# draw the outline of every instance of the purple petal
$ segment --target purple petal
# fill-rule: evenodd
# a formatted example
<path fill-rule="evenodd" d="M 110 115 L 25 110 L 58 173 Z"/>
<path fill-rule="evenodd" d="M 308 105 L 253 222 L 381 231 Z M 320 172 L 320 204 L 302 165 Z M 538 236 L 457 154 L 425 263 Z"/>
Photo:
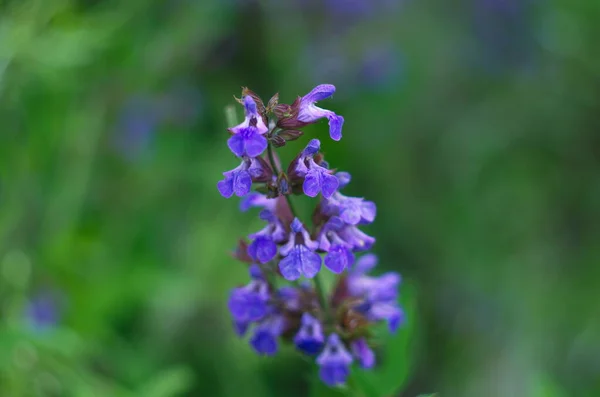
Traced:
<path fill-rule="evenodd" d="M 303 151 L 304 156 L 311 156 L 317 153 L 320 149 L 320 141 L 317 139 L 312 139 L 307 145 Z"/>
<path fill-rule="evenodd" d="M 345 384 L 345 383 L 350 371 L 348 365 L 338 364 L 334 364 L 330 365 L 326 365 L 322 366 L 319 371 L 319 376 L 322 381 L 327 385 L 332 387 L 341 385 Z"/>
<path fill-rule="evenodd" d="M 276 336 L 272 334 L 267 330 L 263 330 L 259 329 L 254 335 L 250 341 L 252 346 L 258 354 L 265 355 L 274 355 L 278 349 Z"/>
<path fill-rule="evenodd" d="M 338 179 L 334 176 L 324 172 L 321 173 L 322 193 L 325 198 L 331 197 L 336 191 L 339 185 Z"/>
<path fill-rule="evenodd" d="M 375 356 L 373 352 L 369 346 L 364 338 L 361 338 L 352 342 L 351 347 L 353 353 L 358 359 L 362 367 L 366 369 L 372 368 L 375 364 Z"/>
<path fill-rule="evenodd" d="M 233 189 L 236 195 L 240 197 L 244 196 L 250 192 L 252 181 L 250 174 L 246 171 L 240 171 L 235 174 L 233 182 Z"/>
<path fill-rule="evenodd" d="M 339 172 L 334 175 L 338 178 L 339 184 L 339 188 L 341 189 L 343 188 L 350 183 L 351 179 L 351 174 L 350 174 L 347 172 Z"/>
<path fill-rule="evenodd" d="M 354 268 L 353 269 L 353 273 L 358 274 L 363 274 L 368 272 L 376 266 L 378 262 L 378 257 L 374 254 L 370 253 L 362 256 L 358 259 Z"/>
<path fill-rule="evenodd" d="M 234 193 L 233 186 L 233 178 L 227 178 L 218 182 L 217 187 L 221 195 L 226 198 L 230 198 L 233 194 Z"/>
<path fill-rule="evenodd" d="M 253 259 L 258 261 L 263 264 L 268 262 L 276 256 L 277 252 L 277 246 L 270 237 L 264 236 L 259 236 L 248 246 L 248 253 Z"/>
<path fill-rule="evenodd" d="M 370 201 L 363 201 L 361 209 L 362 217 L 367 223 L 369 223 L 373 222 L 376 216 L 377 210 L 376 205 L 374 202 Z"/>
<path fill-rule="evenodd" d="M 334 85 L 328 84 L 322 84 L 317 86 L 302 98 L 302 102 L 313 103 L 331 97 L 335 93 L 336 89 Z"/>
<path fill-rule="evenodd" d="M 257 116 L 257 106 L 255 102 L 251 96 L 247 95 L 244 97 L 244 101 L 245 113 L 248 116 L 252 115 Z"/>
<path fill-rule="evenodd" d="M 246 154 L 250 157 L 256 157 L 262 154 L 268 145 L 267 139 L 263 136 L 257 133 L 254 133 L 245 139 L 245 148 Z"/>
<path fill-rule="evenodd" d="M 296 255 L 294 255 L 294 249 L 289 254 L 289 255 L 282 259 L 279 263 L 279 268 L 282 275 L 286 280 L 291 281 L 297 280 L 301 275 L 301 263 L 298 259 Z"/>
<path fill-rule="evenodd" d="M 234 134 L 229 138 L 227 142 L 228 146 L 232 152 L 233 153 L 237 156 L 239 157 L 243 156 L 244 152 L 244 140 L 241 134 Z"/>
<path fill-rule="evenodd" d="M 320 255 L 316 253 L 311 251 L 307 248 L 303 246 L 300 246 L 298 255 L 302 264 L 302 271 L 305 277 L 309 278 L 313 278 L 320 271 L 321 267 L 322 260 Z"/>
<path fill-rule="evenodd" d="M 310 170 L 307 174 L 304 181 L 303 186 L 303 190 L 306 195 L 310 197 L 316 197 L 321 190 L 321 173 L 316 170 Z"/>
<path fill-rule="evenodd" d="M 344 270 L 352 265 L 354 258 L 353 254 L 344 246 L 337 245 L 337 246 L 332 247 L 325 257 L 324 262 L 326 267 L 336 274 L 342 273 Z"/>
<path fill-rule="evenodd" d="M 292 222 L 291 224 L 291 228 L 293 232 L 298 233 L 302 232 L 304 228 L 300 220 L 296 217 Z"/>
<path fill-rule="evenodd" d="M 330 136 L 334 141 L 338 141 L 341 140 L 342 136 L 342 127 L 344 123 L 344 118 L 341 116 L 334 114 L 333 114 L 329 116 L 329 128 Z"/>

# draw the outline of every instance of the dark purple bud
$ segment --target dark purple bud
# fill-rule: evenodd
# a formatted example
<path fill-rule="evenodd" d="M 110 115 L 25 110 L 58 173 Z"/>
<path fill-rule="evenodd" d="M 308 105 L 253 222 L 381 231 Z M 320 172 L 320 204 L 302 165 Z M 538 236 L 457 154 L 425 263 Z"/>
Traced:
<path fill-rule="evenodd" d="M 270 142 L 276 147 L 281 147 L 285 146 L 286 142 L 286 140 L 280 136 L 279 135 L 275 135 L 270 138 Z"/>

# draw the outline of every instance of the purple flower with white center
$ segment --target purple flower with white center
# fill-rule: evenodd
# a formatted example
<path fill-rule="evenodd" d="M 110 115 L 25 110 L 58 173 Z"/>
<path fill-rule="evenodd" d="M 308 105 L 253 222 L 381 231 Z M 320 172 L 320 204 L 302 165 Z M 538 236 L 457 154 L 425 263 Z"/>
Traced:
<path fill-rule="evenodd" d="M 351 271 L 347 279 L 347 287 L 350 294 L 355 297 L 363 298 L 364 302 L 357 307 L 357 310 L 361 312 L 371 321 L 379 321 L 384 320 L 388 322 L 388 326 L 391 332 L 395 332 L 404 320 L 404 313 L 398 305 L 398 287 L 401 281 L 401 276 L 393 272 L 386 273 L 378 277 L 367 276 L 365 273 L 372 269 L 377 264 L 377 259 L 375 255 L 369 254 L 362 257 L 358 260 L 356 265 Z"/>
<path fill-rule="evenodd" d="M 362 368 L 368 369 L 373 367 L 375 364 L 375 355 L 369 346 L 365 338 L 361 338 L 352 342 L 350 345 L 353 355 L 357 358 Z"/>
<path fill-rule="evenodd" d="M 241 329 L 245 328 L 250 322 L 254 322 L 262 319 L 268 313 L 269 286 L 263 278 L 257 265 L 253 265 L 249 268 L 252 279 L 250 283 L 243 287 L 234 288 L 231 292 L 228 304 L 228 307 L 237 326 Z"/>
<path fill-rule="evenodd" d="M 341 229 L 338 233 L 341 238 L 348 244 L 352 246 L 354 252 L 361 251 L 369 250 L 373 246 L 375 242 L 375 238 L 371 237 L 360 230 L 355 226 L 352 225 L 348 225 Z"/>
<path fill-rule="evenodd" d="M 377 212 L 375 203 L 371 201 L 367 201 L 362 198 L 350 197 L 345 196 L 338 192 L 336 192 L 328 199 L 322 201 L 321 211 L 325 214 L 330 216 L 335 215 L 339 216 L 344 222 L 350 225 L 367 224 L 372 223 L 374 220 Z"/>
<path fill-rule="evenodd" d="M 323 347 L 325 339 L 320 321 L 318 320 L 308 313 L 304 313 L 301 320 L 301 325 L 300 329 L 294 338 L 294 343 L 299 350 L 307 354 L 312 355 L 319 353 Z"/>
<path fill-rule="evenodd" d="M 344 118 L 335 114 L 334 112 L 320 108 L 315 105 L 316 102 L 331 97 L 335 92 L 335 86 L 328 84 L 322 84 L 317 86 L 305 96 L 301 98 L 298 116 L 298 120 L 308 123 L 316 122 L 318 120 L 322 118 L 327 118 L 329 121 L 329 127 L 330 136 L 333 140 L 338 141 L 342 138 L 342 127 L 344 122 Z"/>
<path fill-rule="evenodd" d="M 351 225 L 368 224 L 374 221 L 377 212 L 375 203 L 371 201 L 367 201 L 362 198 L 350 197 L 345 196 L 336 191 L 332 196 L 323 200 L 321 204 L 321 212 L 326 215 L 331 216 L 338 216 L 346 223 Z M 351 178 L 350 174 L 345 172 L 339 172 L 335 175 L 339 182 L 339 188 L 343 188 L 350 182 Z"/>
<path fill-rule="evenodd" d="M 268 225 L 260 231 L 248 236 L 252 241 L 248 248 L 248 255 L 261 263 L 266 263 L 273 259 L 277 253 L 277 244 L 285 241 L 285 230 L 280 220 L 269 210 L 265 209 L 260 212 L 260 218 L 268 222 Z"/>
<path fill-rule="evenodd" d="M 272 176 L 272 172 L 261 158 L 250 158 L 244 157 L 239 166 L 229 171 L 223 172 L 224 179 L 218 182 L 217 187 L 221 195 L 226 198 L 231 198 L 234 194 L 239 197 L 246 196 L 250 191 L 253 182 L 266 181 Z"/>
<path fill-rule="evenodd" d="M 278 350 L 278 338 L 281 334 L 283 330 L 284 320 L 282 316 L 278 314 L 273 314 L 257 326 L 253 335 L 250 341 L 250 343 L 257 353 L 261 355 L 266 355 L 268 356 L 276 354 Z"/>
<path fill-rule="evenodd" d="M 291 225 L 292 230 L 289 236 L 289 241 L 280 248 L 280 254 L 284 257 L 279 263 L 279 268 L 282 275 L 286 280 L 292 281 L 304 276 L 308 278 L 313 278 L 319 271 L 321 267 L 321 256 L 314 252 L 319 247 L 316 242 L 311 240 L 308 233 L 298 218 L 295 218 Z"/>
<path fill-rule="evenodd" d="M 345 241 L 339 236 L 338 231 L 342 230 L 345 226 L 339 217 L 332 217 L 322 228 L 318 240 L 320 250 L 327 252 L 324 261 L 326 267 L 336 274 L 342 273 L 347 268 L 351 266 L 354 262 L 354 256 L 352 253 L 353 246 Z"/>
<path fill-rule="evenodd" d="M 245 109 L 245 120 L 239 125 L 229 129 L 232 134 L 227 143 L 231 151 L 236 155 L 240 157 L 245 155 L 250 157 L 254 157 L 258 156 L 264 152 L 268 145 L 267 139 L 263 136 L 268 130 L 261 116 L 258 112 L 256 103 L 251 96 L 247 95 L 243 98 L 243 102 Z"/>
<path fill-rule="evenodd" d="M 328 253 L 332 248 L 332 246 L 343 246 L 353 251 L 353 252 L 367 250 L 375 243 L 375 239 L 359 230 L 356 226 L 345 224 L 340 217 L 334 216 L 329 219 L 329 220 L 322 228 L 318 237 L 319 249 Z"/>
<path fill-rule="evenodd" d="M 320 192 L 326 198 L 330 197 L 335 193 L 338 188 L 339 184 L 338 178 L 331 174 L 331 171 L 315 162 L 313 157 L 320 149 L 320 141 L 316 139 L 312 139 L 297 159 L 293 171 L 295 176 L 304 178 L 303 185 L 303 190 L 306 195 L 310 197 L 316 197 Z"/>
<path fill-rule="evenodd" d="M 229 198 L 235 194 L 236 196 L 240 197 L 244 196 L 250 192 L 252 181 L 251 175 L 248 171 L 248 163 L 246 160 L 242 160 L 241 164 L 234 169 L 223 173 L 225 178 L 217 183 L 217 187 L 221 195 L 226 198 Z"/>
<path fill-rule="evenodd" d="M 350 372 L 350 366 L 353 361 L 352 357 L 337 334 L 333 333 L 328 338 L 327 343 L 323 351 L 317 358 L 317 363 L 320 367 L 319 376 L 324 383 L 330 386 L 336 386 L 344 384 Z"/>
<path fill-rule="evenodd" d="M 315 163 L 314 159 L 311 157 L 307 159 L 308 163 L 308 168 L 309 170 L 306 175 L 303 184 L 303 190 L 306 195 L 310 197 L 315 197 L 320 193 L 322 193 L 323 197 L 328 198 L 332 196 L 337 190 L 339 183 L 337 179 L 331 173 L 331 171 Z"/>

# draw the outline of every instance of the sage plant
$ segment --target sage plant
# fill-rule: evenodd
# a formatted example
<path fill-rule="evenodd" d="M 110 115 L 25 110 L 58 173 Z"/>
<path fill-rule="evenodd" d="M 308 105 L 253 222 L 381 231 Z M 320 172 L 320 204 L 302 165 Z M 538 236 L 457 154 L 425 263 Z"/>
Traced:
<path fill-rule="evenodd" d="M 262 229 L 239 241 L 233 256 L 248 265 L 249 283 L 232 289 L 228 303 L 235 330 L 240 337 L 248 335 L 250 345 L 259 355 L 276 355 L 280 342 L 293 343 L 298 351 L 315 359 L 321 380 L 329 386 L 343 385 L 349 376 L 351 364 L 355 362 L 364 368 L 372 368 L 376 361 L 372 346 L 370 327 L 375 322 L 387 322 L 390 332 L 395 332 L 402 323 L 404 315 L 397 302 L 400 276 L 394 272 L 377 276 L 369 275 L 377 263 L 377 257 L 369 252 L 376 240 L 360 230 L 360 226 L 372 223 L 376 215 L 376 204 L 362 198 L 346 196 L 339 191 L 351 182 L 350 173 L 333 170 L 325 160 L 319 139 L 311 139 L 287 167 L 282 168 L 274 149 L 299 139 L 303 135 L 302 128 L 323 119 L 328 121 L 329 135 L 333 141 L 341 141 L 344 118 L 331 111 L 317 107 L 317 102 L 331 97 L 335 91 L 334 85 L 322 84 L 304 96 L 298 97 L 291 105 L 279 103 L 277 93 L 266 104 L 251 90 L 244 88 L 239 103 L 244 106 L 245 118 L 241 124 L 230 128 L 229 148 L 239 161 L 239 166 L 222 174 L 224 178 L 216 184 L 222 196 L 228 198 L 234 195 L 242 197 L 240 210 L 260 209 L 259 218 L 266 223 Z M 302 194 L 317 199 L 311 221 L 299 219 L 293 205 L 293 196 Z M 331 294 L 327 295 L 318 278 L 324 267 L 337 275 Z"/>

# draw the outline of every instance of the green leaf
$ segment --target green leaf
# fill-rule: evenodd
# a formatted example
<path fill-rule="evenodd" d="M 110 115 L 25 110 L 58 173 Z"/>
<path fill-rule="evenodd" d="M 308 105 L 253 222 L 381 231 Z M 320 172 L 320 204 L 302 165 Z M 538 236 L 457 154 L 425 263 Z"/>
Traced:
<path fill-rule="evenodd" d="M 378 358 L 381 364 L 372 370 L 364 370 L 354 366 L 350 382 L 360 395 L 367 397 L 388 397 L 398 392 L 406 382 L 409 374 L 411 359 L 411 340 L 416 328 L 415 292 L 413 286 L 404 284 L 402 288 L 400 302 L 405 312 L 406 321 L 396 334 L 389 334 L 387 328 L 378 330 L 382 333 L 380 339 L 383 347 Z"/>

